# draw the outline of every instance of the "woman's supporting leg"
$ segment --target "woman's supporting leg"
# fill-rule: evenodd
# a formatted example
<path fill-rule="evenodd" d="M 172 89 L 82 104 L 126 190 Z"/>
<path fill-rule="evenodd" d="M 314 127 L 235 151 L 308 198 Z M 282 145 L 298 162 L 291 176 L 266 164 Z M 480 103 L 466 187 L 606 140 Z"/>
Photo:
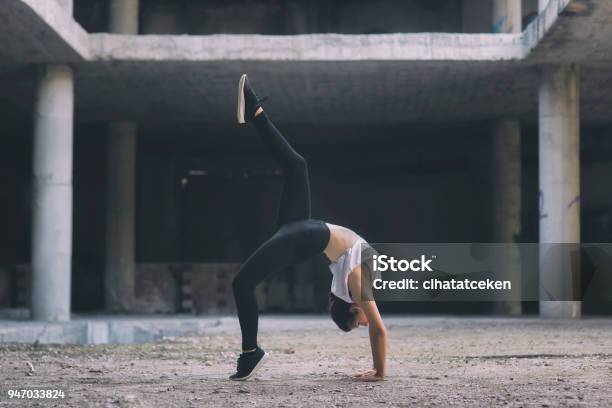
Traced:
<path fill-rule="evenodd" d="M 323 222 L 314 220 L 307 220 L 287 226 L 284 226 L 252 254 L 243 265 L 233 281 L 233 289 L 242 335 L 242 348 L 244 352 L 257 348 L 258 316 L 258 309 L 255 294 L 255 287 L 269 276 L 289 266 L 303 261 L 322 252 L 329 241 L 329 231 Z"/>
<path fill-rule="evenodd" d="M 282 240 L 278 239 L 275 235 L 269 240 L 262 244 L 243 264 L 239 272 L 234 279 L 232 283 L 235 302 L 242 335 L 242 351 L 251 351 L 257 347 L 258 318 L 258 308 L 255 296 L 255 289 L 257 285 L 264 281 L 269 274 L 274 273 L 276 269 L 283 267 L 283 250 L 289 250 Z"/>
<path fill-rule="evenodd" d="M 253 123 L 270 151 L 276 160 L 280 163 L 285 175 L 285 183 L 283 189 L 278 217 L 278 226 L 280 226 L 298 220 L 309 219 L 311 215 L 311 203 L 308 167 L 306 160 L 302 156 L 296 152 L 270 120 L 266 113 L 262 112 L 253 119 Z"/>

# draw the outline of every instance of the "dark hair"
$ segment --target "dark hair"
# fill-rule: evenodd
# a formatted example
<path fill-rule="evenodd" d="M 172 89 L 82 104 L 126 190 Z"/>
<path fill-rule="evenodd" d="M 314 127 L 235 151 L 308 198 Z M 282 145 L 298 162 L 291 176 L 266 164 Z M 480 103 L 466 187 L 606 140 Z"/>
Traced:
<path fill-rule="evenodd" d="M 329 311 L 332 319 L 342 331 L 348 332 L 353 329 L 358 318 L 358 311 L 354 309 L 351 310 L 352 303 L 349 303 L 339 298 L 330 292 L 329 295 Z"/>

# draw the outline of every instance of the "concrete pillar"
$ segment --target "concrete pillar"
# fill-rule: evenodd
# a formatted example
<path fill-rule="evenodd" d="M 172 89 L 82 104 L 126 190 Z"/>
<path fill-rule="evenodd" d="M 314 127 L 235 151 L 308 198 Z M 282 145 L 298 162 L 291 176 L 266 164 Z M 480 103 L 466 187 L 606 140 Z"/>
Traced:
<path fill-rule="evenodd" d="M 139 30 L 139 0 L 111 0 L 109 7 L 109 32 L 121 34 L 138 34 Z"/>
<path fill-rule="evenodd" d="M 538 0 L 538 7 L 539 13 L 543 12 L 546 8 L 548 6 L 549 0 Z"/>
<path fill-rule="evenodd" d="M 520 123 L 517 119 L 497 120 L 493 125 L 492 130 L 493 137 L 492 156 L 494 165 L 493 172 L 493 207 L 494 243 L 515 243 L 516 237 L 520 235 L 521 229 L 522 190 L 521 185 L 521 142 Z M 498 279 L 510 279 L 516 292 L 520 294 L 521 276 L 520 252 L 517 246 L 509 245 L 504 248 L 504 263 L 500 267 Z M 497 302 L 495 309 L 497 313 L 519 315 L 522 310 L 520 301 L 517 297 L 517 301 Z"/>
<path fill-rule="evenodd" d="M 135 123 L 127 121 L 110 122 L 108 127 L 107 176 L 106 240 L 105 259 L 105 300 L 107 309 L 116 312 L 130 311 L 135 304 L 135 218 L 135 168 L 137 127 Z M 109 4 L 109 29 L 111 33 L 130 34 L 135 35 L 139 33 L 139 0 L 111 0 Z"/>
<path fill-rule="evenodd" d="M 40 68 L 34 108 L 33 162 L 33 192 L 31 257 L 32 267 L 32 285 L 31 318 L 35 320 L 54 321 L 70 321 L 72 234 L 72 179 L 74 84 L 72 69 L 65 65 L 47 65 Z"/>
<path fill-rule="evenodd" d="M 107 161 L 107 181 L 108 185 L 107 198 L 105 276 L 105 298 L 107 308 L 111 311 L 129 311 L 133 303 L 135 274 L 134 255 L 135 156 L 136 150 L 136 125 L 132 122 L 110 122 L 109 127 Z"/>
<path fill-rule="evenodd" d="M 492 127 L 493 141 L 494 181 L 493 190 L 494 212 L 494 238 L 497 243 L 514 243 L 521 230 L 521 162 L 520 121 L 513 119 L 503 119 L 495 122 Z M 520 33 L 522 28 L 522 2 L 518 0 L 493 0 L 492 7 L 491 32 L 496 33 Z M 517 247 L 509 246 L 504 250 L 506 258 L 513 261 L 502 266 L 501 273 L 508 279 L 512 281 L 515 288 L 520 288 L 521 279 L 520 254 Z M 521 313 L 521 301 L 496 303 L 496 313 L 517 315 Z"/>
<path fill-rule="evenodd" d="M 522 30 L 522 0 L 493 0 L 492 5 L 492 19 L 491 32 L 496 33 L 520 33 Z"/>
<path fill-rule="evenodd" d="M 572 65 L 544 69 L 539 88 L 539 171 L 540 193 L 540 243 L 580 243 L 580 163 L 579 159 L 580 147 L 579 108 L 579 72 L 577 67 Z M 542 285 L 552 284 L 559 285 L 566 291 L 575 290 L 571 272 L 568 267 L 569 263 L 546 256 L 541 251 L 540 262 L 540 281 Z M 569 301 L 541 301 L 540 306 L 540 315 L 545 317 L 579 318 L 581 313 L 581 303 Z"/>

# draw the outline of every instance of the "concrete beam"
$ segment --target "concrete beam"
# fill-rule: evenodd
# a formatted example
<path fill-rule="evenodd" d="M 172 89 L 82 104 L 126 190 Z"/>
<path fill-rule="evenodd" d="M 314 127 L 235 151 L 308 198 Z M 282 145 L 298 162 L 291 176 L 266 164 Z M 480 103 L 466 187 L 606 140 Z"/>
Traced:
<path fill-rule="evenodd" d="M 90 34 L 92 59 L 101 60 L 146 61 L 230 61 L 235 60 L 298 61 L 359 61 L 363 60 L 430 61 L 473 61 L 484 60 L 491 61 L 514 60 L 524 58 L 523 41 L 520 34 L 493 35 L 489 34 L 476 35 L 466 34 L 423 33 L 418 34 L 345 35 L 341 34 L 314 34 L 290 36 L 252 35 L 234 35 L 228 34 L 204 36 L 180 36 L 160 35 L 134 36 L 103 34 Z"/>
<path fill-rule="evenodd" d="M 70 319 L 72 233 L 72 168 L 74 95 L 73 74 L 70 67 L 63 65 L 49 65 L 41 68 L 36 97 L 34 116 L 33 161 L 32 268 L 32 283 L 31 316 L 33 320 L 58 321 L 66 321 Z"/>
<path fill-rule="evenodd" d="M 3 0 L 0 10 L 0 63 L 13 62 L 25 63 L 30 62 L 42 62 L 61 63 L 82 61 L 89 58 L 89 34 L 72 18 L 71 1 L 65 0 Z"/>
<path fill-rule="evenodd" d="M 73 1 L 74 0 L 56 0 L 62 8 L 64 8 L 67 13 L 71 16 L 73 15 L 74 6 Z"/>
<path fill-rule="evenodd" d="M 140 37 L 119 36 L 106 34 L 90 34 L 92 60 L 153 61 L 230 61 L 234 60 L 271 61 L 360 61 L 364 60 L 385 61 L 489 61 L 524 60 L 535 50 L 541 51 L 543 60 L 550 54 L 562 53 L 559 57 L 566 60 L 573 57 L 561 47 L 539 46 L 543 42 L 550 41 L 546 36 L 560 18 L 568 28 L 578 27 L 573 34 L 581 43 L 573 52 L 585 53 L 596 48 L 608 50 L 606 38 L 610 25 L 607 18 L 598 19 L 593 16 L 606 16 L 611 13 L 612 5 L 603 0 L 594 0 L 586 10 L 583 3 L 576 0 L 550 0 L 543 12 L 521 33 L 521 11 L 517 1 L 498 1 L 495 14 L 508 14 L 510 24 L 505 25 L 506 29 L 511 26 L 515 34 L 457 34 L 435 33 L 368 35 L 317 34 L 287 36 L 243 35 L 224 34 L 204 36 L 151 35 Z M 585 36 L 582 32 L 592 33 L 595 29 L 602 34 Z M 592 38 L 601 38 L 602 42 L 593 42 Z M 598 56 L 604 57 L 609 54 L 602 51 Z M 568 40 L 566 29 L 563 41 Z"/>
<path fill-rule="evenodd" d="M 149 120 L 153 106 L 164 111 L 164 121 L 230 123 L 234 101 L 227 91 L 234 88 L 235 78 L 246 70 L 273 99 L 285 101 L 288 81 L 302 97 L 293 105 L 277 106 L 274 114 L 291 123 L 320 121 L 342 123 L 358 120 L 372 120 L 371 113 L 376 112 L 375 120 L 380 122 L 436 120 L 487 120 L 493 117 L 532 117 L 536 113 L 538 78 L 534 66 L 579 59 L 585 78 L 584 87 L 585 121 L 605 121 L 612 106 L 612 98 L 601 85 L 611 81 L 612 48 L 606 38 L 612 38 L 612 1 L 550 0 L 548 7 L 522 34 L 480 34 L 474 35 L 433 33 L 373 35 L 345 35 L 327 34 L 288 36 L 235 35 L 181 36 L 94 34 L 87 36 L 91 58 L 79 63 L 76 72 L 79 121 L 122 120 L 127 117 L 139 120 Z M 51 46 L 49 57 L 35 50 L 23 49 L 24 38 L 39 41 L 54 37 L 46 31 L 37 32 L 38 25 L 54 26 L 53 15 L 43 24 L 28 4 L 42 8 L 49 3 L 61 19 L 67 14 L 52 0 L 7 0 L 8 7 L 0 8 L 0 61 L 5 54 L 21 60 L 64 57 Z M 348 97 L 342 106 L 335 103 L 339 90 Z M 16 25 L 17 30 L 5 30 L 24 16 L 33 18 Z M 5 89 L 10 88 L 10 79 L 0 84 Z M 35 36 L 24 28 L 34 26 Z M 386 89 L 384 96 L 378 96 L 381 88 Z M 316 86 L 323 83 L 333 86 Z"/>
<path fill-rule="evenodd" d="M 537 59 L 558 58 L 559 62 L 582 61 L 589 63 L 602 59 L 610 60 L 610 48 L 608 39 L 612 30 L 609 17 L 612 7 L 608 0 L 594 0 L 587 2 L 576 0 L 549 0 L 538 17 L 523 33 L 507 37 L 478 34 L 473 35 L 432 33 L 415 34 L 355 35 L 322 34 L 291 36 L 227 35 L 195 36 L 155 36 L 122 38 L 100 34 L 87 34 L 69 15 L 59 1 L 41 0 L 5 0 L 0 11 L 0 41 L 6 46 L 0 52 L 0 61 L 64 62 L 82 60 L 101 60 L 116 59 L 128 61 L 144 60 L 155 61 L 212 61 L 235 60 L 314 61 L 387 60 L 408 61 L 497 61 L 511 59 L 524 59 L 535 49 Z M 122 14 L 128 26 L 133 25 L 135 13 Z M 558 44 L 559 40 L 570 47 L 549 47 L 546 43 Z M 128 7 L 134 10 L 136 0 L 125 0 Z M 496 1 L 498 10 L 504 10 L 503 1 Z M 521 3 L 517 0 L 505 4 Z M 117 17 L 118 27 L 123 25 Z M 554 25 L 556 31 L 549 34 Z"/>
<path fill-rule="evenodd" d="M 571 263 L 554 256 L 550 244 L 580 243 L 580 154 L 579 71 L 575 65 L 546 68 L 543 72 L 539 92 L 539 169 L 540 191 L 540 241 L 543 245 L 540 260 L 540 285 L 545 288 L 549 287 L 560 288 L 555 293 L 569 296 L 576 292 L 572 272 Z M 540 315 L 545 317 L 579 318 L 581 313 L 581 303 L 565 301 L 542 301 L 540 305 Z"/>
<path fill-rule="evenodd" d="M 612 36 L 612 2 L 599 0 L 585 1 L 571 0 L 549 0 L 548 4 L 533 23 L 529 25 L 524 33 L 526 44 L 530 44 L 525 62 L 535 64 L 559 64 L 578 63 L 582 67 L 609 67 L 612 62 L 612 44 L 609 40 Z M 540 40 L 532 40 L 535 35 Z"/>

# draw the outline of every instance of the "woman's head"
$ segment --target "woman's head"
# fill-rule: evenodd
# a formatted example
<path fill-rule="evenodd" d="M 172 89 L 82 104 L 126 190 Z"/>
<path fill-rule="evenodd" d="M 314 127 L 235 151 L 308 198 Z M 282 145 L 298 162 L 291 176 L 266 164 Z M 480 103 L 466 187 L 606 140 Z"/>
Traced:
<path fill-rule="evenodd" d="M 354 303 L 349 303 L 339 298 L 332 293 L 329 293 L 329 311 L 332 319 L 342 331 L 348 332 L 361 325 L 366 326 L 368 325 L 368 320 L 361 308 Z"/>

